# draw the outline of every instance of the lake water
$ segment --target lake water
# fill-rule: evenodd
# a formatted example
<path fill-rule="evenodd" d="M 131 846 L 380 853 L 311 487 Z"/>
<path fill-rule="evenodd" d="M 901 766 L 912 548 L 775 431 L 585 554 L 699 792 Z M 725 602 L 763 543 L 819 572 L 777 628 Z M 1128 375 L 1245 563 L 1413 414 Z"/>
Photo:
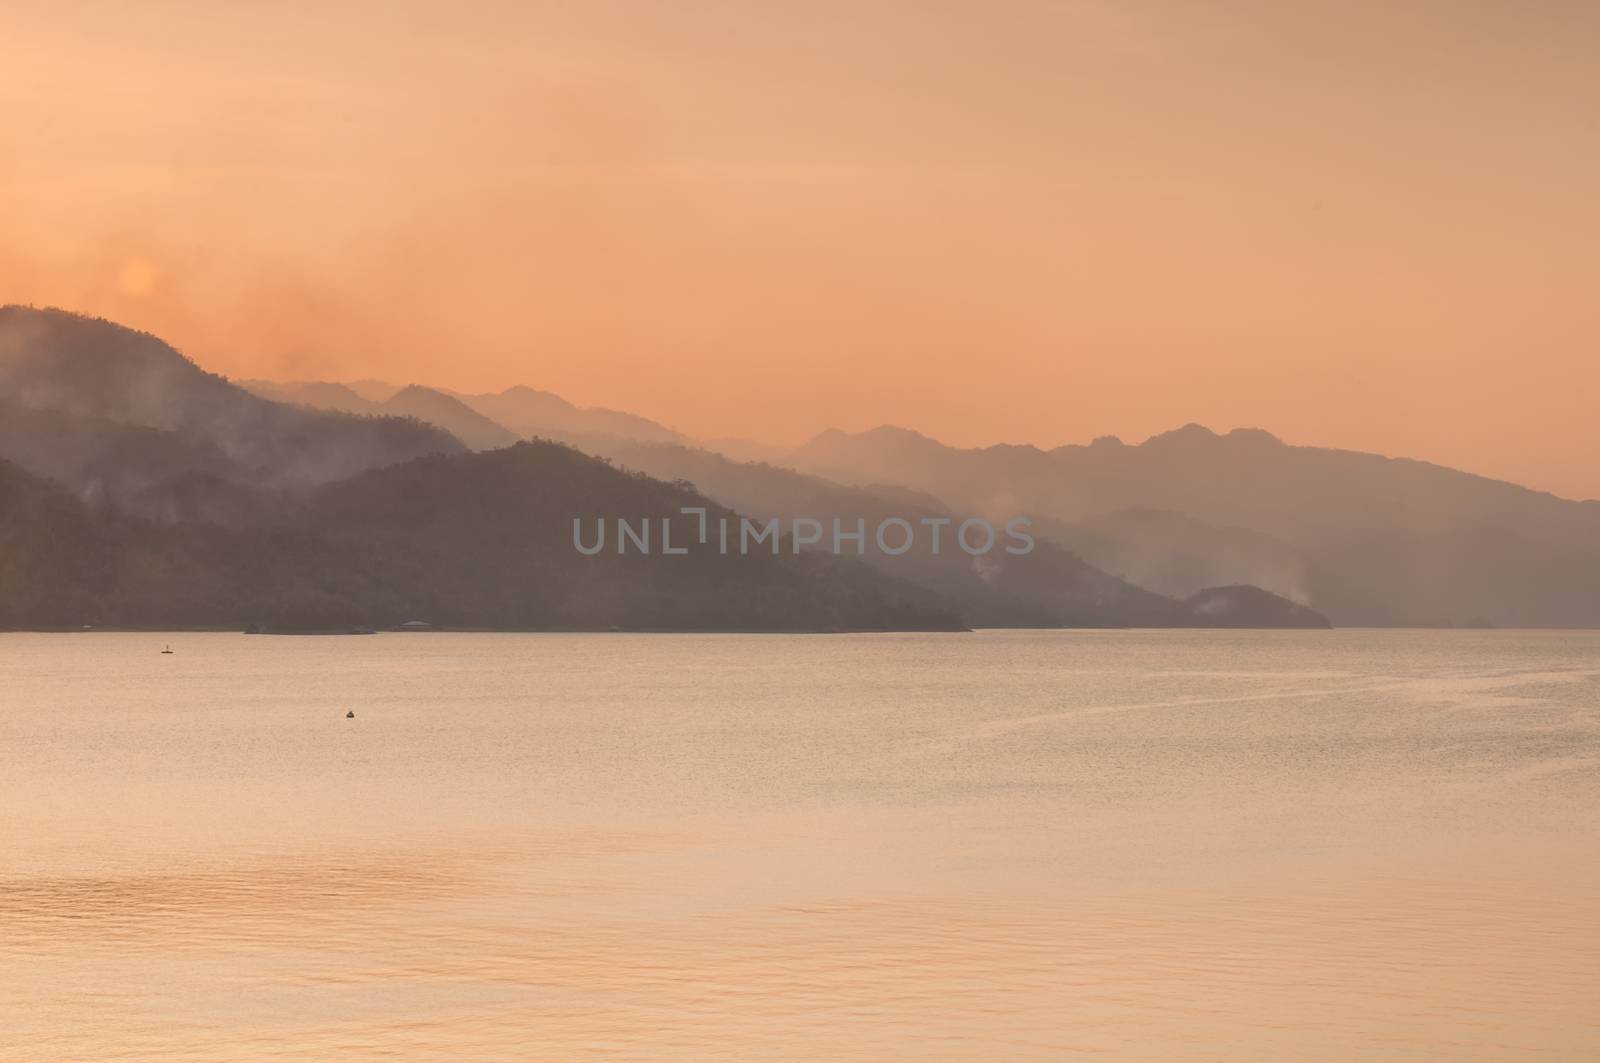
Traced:
<path fill-rule="evenodd" d="M 1584 1061 L 1600 1056 L 1600 632 L 1125 632 L 823 636 L 389 634 L 335 639 L 185 634 L 0 635 L 0 1058 L 9 1061 L 647 1060 Z"/>

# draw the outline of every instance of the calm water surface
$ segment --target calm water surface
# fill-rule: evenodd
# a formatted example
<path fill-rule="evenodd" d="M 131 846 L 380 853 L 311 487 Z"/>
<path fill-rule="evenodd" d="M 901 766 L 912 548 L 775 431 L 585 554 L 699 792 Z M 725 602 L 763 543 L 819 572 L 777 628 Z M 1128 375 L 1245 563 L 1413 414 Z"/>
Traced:
<path fill-rule="evenodd" d="M 1053 632 L 854 636 L 406 635 L 319 639 L 183 634 L 0 635 L 0 1059 L 21 1061 L 636 1060 L 1584 1061 L 1600 1056 L 1600 632 Z"/>

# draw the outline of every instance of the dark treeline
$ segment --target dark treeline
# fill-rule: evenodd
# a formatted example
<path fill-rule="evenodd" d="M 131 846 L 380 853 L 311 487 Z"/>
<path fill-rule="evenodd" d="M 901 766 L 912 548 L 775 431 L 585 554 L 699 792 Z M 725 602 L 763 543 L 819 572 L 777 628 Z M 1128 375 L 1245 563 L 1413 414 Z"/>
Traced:
<path fill-rule="evenodd" d="M 684 488 L 628 474 L 555 443 L 527 443 L 480 455 L 433 456 L 378 470 L 314 490 L 266 525 L 231 527 L 200 521 L 159 521 L 87 502 L 8 463 L 0 463 L 0 628 L 63 629 L 91 626 L 161 628 L 208 627 L 294 631 L 385 627 L 420 618 L 445 627 L 502 629 L 777 630 L 954 629 L 962 620 L 935 595 L 851 561 L 822 554 L 723 557 L 694 543 L 688 556 L 578 555 L 570 541 L 574 514 L 662 518 L 690 504 L 727 512 Z"/>

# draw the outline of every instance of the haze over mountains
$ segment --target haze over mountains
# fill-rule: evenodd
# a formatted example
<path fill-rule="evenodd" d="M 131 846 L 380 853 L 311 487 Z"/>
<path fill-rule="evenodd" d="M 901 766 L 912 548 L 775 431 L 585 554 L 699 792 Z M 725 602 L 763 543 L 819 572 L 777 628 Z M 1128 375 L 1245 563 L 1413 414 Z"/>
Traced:
<path fill-rule="evenodd" d="M 1421 462 L 1286 444 L 1262 431 L 1237 430 L 1221 436 L 1191 424 L 1132 447 L 1112 438 L 1048 451 L 1022 445 L 960 450 L 906 430 L 887 428 L 861 433 L 825 432 L 788 457 L 794 467 L 850 483 L 894 482 L 929 492 L 955 506 L 979 513 L 1029 512 L 1049 522 L 1048 533 L 1111 571 L 1173 594 L 1199 583 L 1248 582 L 1299 600 L 1346 624 L 1425 624 L 1487 622 L 1504 626 L 1594 626 L 1600 623 L 1600 502 L 1577 502 Z"/>
<path fill-rule="evenodd" d="M 255 627 L 269 631 L 340 631 L 369 625 L 387 628 L 418 617 L 452 628 L 527 629 L 766 630 L 955 629 L 961 619 L 934 596 L 854 563 L 818 553 L 755 555 L 732 563 L 692 544 L 685 557 L 604 554 L 575 559 L 563 515 L 578 510 L 659 520 L 686 505 L 715 505 L 684 488 L 633 477 L 555 443 L 521 444 L 481 455 L 432 455 L 322 486 L 258 523 L 233 527 L 202 521 L 159 521 L 89 505 L 64 488 L 0 459 L 0 627 Z"/>
<path fill-rule="evenodd" d="M 421 617 L 456 627 L 735 629 L 955 628 L 971 623 L 1323 626 L 1324 618 L 1269 595 L 1231 587 L 1203 601 L 1179 601 L 1129 585 L 1046 543 L 1031 557 L 996 561 L 953 552 L 877 565 L 816 550 L 727 559 L 700 547 L 684 558 L 576 554 L 569 537 L 573 517 L 659 520 L 694 504 L 736 519 L 719 498 L 618 468 L 555 442 L 523 443 L 483 407 L 537 434 L 578 440 L 598 454 L 631 445 L 714 463 L 726 471 L 718 489 L 755 506 L 758 519 L 794 513 L 798 482 L 848 520 L 939 512 L 939 502 L 904 492 L 864 492 L 687 448 L 678 433 L 626 413 L 582 409 L 526 387 L 490 396 L 457 395 L 420 386 L 255 384 L 250 392 L 203 371 L 156 338 L 63 312 L 8 308 L 0 319 L 0 401 L 8 405 L 0 439 L 4 486 L 0 514 L 2 625 L 258 626 L 271 630 L 341 629 Z M 789 498 L 788 507 L 766 506 L 761 491 L 735 490 L 741 476 Z"/>
<path fill-rule="evenodd" d="M 519 385 L 494 394 L 469 394 L 411 384 L 402 386 L 367 380 L 359 385 L 314 381 L 288 383 L 252 380 L 241 383 L 257 395 L 279 401 L 344 412 L 415 417 L 446 429 L 474 449 L 490 449 L 532 436 L 568 441 L 611 437 L 662 443 L 690 443 L 690 438 L 646 418 L 602 408 L 581 408 L 554 394 Z"/>
<path fill-rule="evenodd" d="M 1038 547 L 1026 557 L 933 555 L 922 546 L 903 557 L 825 558 L 826 584 L 857 607 L 797 595 L 792 615 L 768 626 L 1227 625 L 1409 624 L 1600 626 L 1600 503 L 1579 503 L 1419 462 L 1285 444 L 1258 430 L 1217 435 L 1194 424 L 1132 447 L 1110 438 L 1049 451 L 1021 445 L 962 450 L 902 429 L 826 433 L 787 451 L 739 440 L 701 444 L 664 425 L 620 411 L 581 408 L 533 387 L 470 395 L 414 384 L 248 381 L 243 388 L 206 373 L 154 338 L 64 312 L 0 309 L 0 457 L 17 463 L 10 475 L 52 478 L 81 506 L 115 503 L 121 520 L 211 525 L 248 538 L 270 527 L 312 537 L 328 566 L 371 572 L 325 542 L 330 511 L 311 500 L 344 495 L 382 469 L 406 489 L 360 517 L 384 555 L 434 558 L 403 566 L 420 603 L 464 626 L 599 624 L 579 601 L 610 601 L 608 624 L 619 626 L 762 626 L 736 607 L 738 575 L 717 581 L 726 599 L 655 587 L 660 594 L 697 605 L 664 613 L 645 579 L 637 596 L 594 586 L 554 612 L 511 608 L 498 597 L 488 568 L 449 564 L 450 551 L 463 548 L 536 581 L 562 582 L 484 544 L 511 541 L 509 522 L 543 521 L 541 535 L 595 504 L 580 492 L 557 506 L 542 478 L 569 467 L 549 457 L 512 463 L 523 479 L 494 479 L 506 448 L 526 437 L 556 440 L 654 480 L 609 471 L 592 485 L 625 517 L 655 510 L 623 500 L 633 486 L 669 480 L 751 518 L 877 520 L 1031 516 Z M 372 616 L 403 604 L 361 584 L 319 576 L 341 608 L 325 603 L 324 615 Z M 455 482 L 548 495 L 542 509 L 497 509 L 445 489 Z M 478 608 L 451 608 L 437 581 L 453 570 Z M 463 519 L 486 538 L 450 530 Z"/>
<path fill-rule="evenodd" d="M 661 520 L 686 506 L 721 507 L 689 489 L 624 472 L 558 443 L 523 443 L 474 454 L 452 435 L 419 419 L 324 411 L 269 401 L 204 372 L 158 340 L 104 322 L 53 311 L 8 308 L 0 314 L 0 400 L 9 404 L 0 450 L 0 627 L 245 627 L 293 631 L 396 625 L 410 618 L 467 628 L 732 630 L 955 629 L 962 619 L 934 594 L 849 560 L 814 552 L 725 559 L 700 546 L 681 557 L 575 553 L 570 538 L 573 516 Z M 423 410 L 450 409 L 424 398 Z"/>
<path fill-rule="evenodd" d="M 1254 584 L 1351 625 L 1595 626 L 1600 620 L 1600 502 L 1578 502 L 1422 462 L 1287 444 L 1264 432 L 1244 428 L 1222 435 L 1192 424 L 1131 447 L 1112 437 L 1047 451 L 1026 445 L 960 449 L 908 430 L 886 427 L 858 433 L 827 430 L 798 448 L 764 448 L 741 441 L 695 443 L 648 421 L 643 432 L 612 424 L 603 429 L 569 420 L 544 431 L 534 418 L 519 424 L 527 433 L 550 435 L 655 475 L 684 478 L 751 512 L 792 513 L 785 500 L 815 497 L 815 491 L 750 468 L 735 471 L 709 460 L 712 455 L 809 474 L 811 483 L 862 488 L 875 497 L 910 491 L 919 506 L 1003 519 L 1027 513 L 1048 540 L 1122 581 L 1180 600 L 1217 585 Z M 661 441 L 699 450 L 699 455 L 651 447 Z M 463 398 L 487 415 L 481 396 Z M 765 476 L 772 481 L 769 490 L 752 489 Z"/>
<path fill-rule="evenodd" d="M 436 452 L 456 452 L 463 447 L 450 433 L 411 417 L 356 417 L 265 400 L 197 367 L 158 339 L 109 323 L 64 312 L 0 306 L 0 400 L 12 412 L 2 420 L 14 425 L 17 409 L 48 412 L 61 431 L 71 431 L 84 443 L 119 435 L 128 426 L 157 431 L 165 448 L 206 454 L 207 471 L 227 473 L 241 482 L 275 486 L 311 484 L 344 477 L 369 467 Z M 119 482 L 125 462 L 139 457 L 112 445 L 79 471 L 87 488 L 103 477 L 108 488 Z"/>
<path fill-rule="evenodd" d="M 936 553 L 925 536 L 903 555 L 888 557 L 870 548 L 863 554 L 869 564 L 935 591 L 952 603 L 969 623 L 979 626 L 1230 626 L 1315 627 L 1326 623 L 1322 616 L 1275 596 L 1233 595 L 1231 608 L 1215 613 L 1217 599 L 1197 597 L 1200 588 L 1175 597 L 1158 594 L 1106 573 L 1048 539 L 1039 539 L 1031 552 L 1017 556 L 1000 550 L 976 560 L 952 546 Z M 869 537 L 881 522 L 892 517 L 914 524 L 944 518 L 952 529 L 970 514 L 951 509 L 931 495 L 894 487 L 852 487 L 770 464 L 737 461 L 703 448 L 613 439 L 594 442 L 594 452 L 652 477 L 688 483 L 744 514 L 787 522 L 809 517 L 831 530 L 836 520 L 845 531 L 864 529 Z M 1209 600 L 1211 612 L 1199 612 Z"/>

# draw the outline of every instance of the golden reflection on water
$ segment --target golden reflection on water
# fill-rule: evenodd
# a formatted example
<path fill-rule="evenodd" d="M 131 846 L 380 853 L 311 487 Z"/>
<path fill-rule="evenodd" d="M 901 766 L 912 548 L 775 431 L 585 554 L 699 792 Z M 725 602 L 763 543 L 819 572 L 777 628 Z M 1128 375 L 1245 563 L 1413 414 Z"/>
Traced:
<path fill-rule="evenodd" d="M 609 640 L 443 641 L 358 641 L 366 657 L 312 689 L 290 680 L 351 643 L 203 643 L 182 683 L 146 668 L 120 635 L 93 646 L 107 666 L 68 687 L 38 679 L 84 663 L 80 642 L 0 646 L 0 658 L 30 694 L 0 703 L 7 844 L 0 871 L 0 1060 L 1057 1060 L 1593 1060 L 1600 1057 L 1600 932 L 1594 641 L 1424 642 L 1397 663 L 1377 633 L 1326 643 L 1154 640 L 1127 633 L 1084 642 L 992 635 L 966 640 Z M 1000 655 L 1012 666 L 981 688 L 956 679 Z M 337 727 L 334 709 L 358 700 L 363 733 Z M 508 646 L 528 651 L 529 664 L 502 682 Z M 936 684 L 919 681 L 963 652 L 974 654 Z M 384 688 L 391 668 L 406 673 L 406 694 Z M 899 671 L 915 704 L 882 675 Z M 442 655 L 419 669 L 414 646 Z"/>

